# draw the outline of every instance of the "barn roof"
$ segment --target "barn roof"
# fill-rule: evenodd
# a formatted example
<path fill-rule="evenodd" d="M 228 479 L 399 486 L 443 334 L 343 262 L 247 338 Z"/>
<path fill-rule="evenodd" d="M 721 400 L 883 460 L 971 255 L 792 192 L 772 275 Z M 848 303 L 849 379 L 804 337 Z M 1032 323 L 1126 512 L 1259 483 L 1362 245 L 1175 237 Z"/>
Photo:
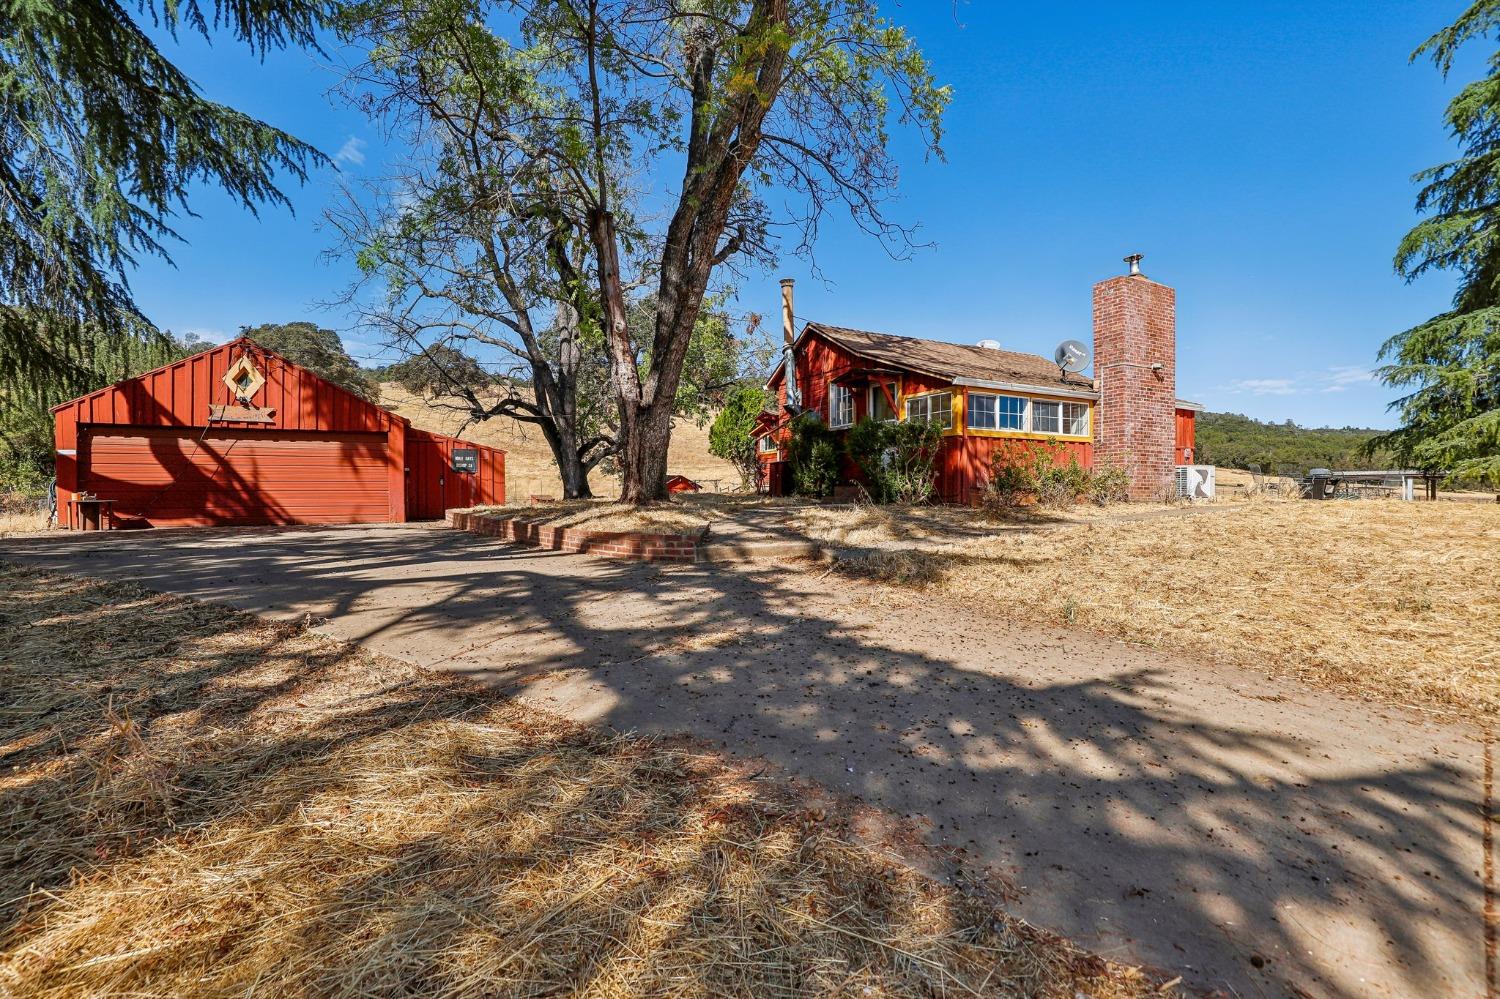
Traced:
<path fill-rule="evenodd" d="M 972 345 L 958 344 L 855 329 L 820 323 L 808 322 L 797 342 L 810 335 L 818 335 L 859 358 L 880 366 L 907 370 L 952 381 L 971 380 L 1010 383 L 1046 389 L 1065 389 L 1072 392 L 1093 391 L 1093 380 L 1077 374 L 1064 374 L 1054 362 L 1038 355 Z"/>
<path fill-rule="evenodd" d="M 311 379 L 315 379 L 323 391 L 345 397 L 349 406 L 356 409 L 367 409 L 378 413 L 382 418 L 409 424 L 408 419 L 380 406 L 296 363 L 247 336 L 241 336 L 223 344 L 211 345 L 199 351 L 153 369 L 128 376 L 94 391 L 51 407 L 49 411 L 53 413 L 96 399 L 102 399 L 130 385 L 147 385 L 154 378 L 182 369 L 191 367 L 210 355 L 230 358 L 238 347 L 241 352 L 250 349 L 268 356 Z"/>

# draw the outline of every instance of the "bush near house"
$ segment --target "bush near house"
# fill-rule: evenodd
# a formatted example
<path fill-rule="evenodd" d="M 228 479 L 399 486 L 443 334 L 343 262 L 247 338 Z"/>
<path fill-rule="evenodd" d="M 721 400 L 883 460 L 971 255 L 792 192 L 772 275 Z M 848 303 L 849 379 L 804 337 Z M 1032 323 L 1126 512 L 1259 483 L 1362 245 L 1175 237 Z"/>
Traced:
<path fill-rule="evenodd" d="M 866 418 L 849 431 L 846 441 L 847 451 L 864 476 L 869 495 L 877 503 L 924 503 L 932 498 L 934 490 L 934 466 L 940 447 L 942 430 L 939 425 L 923 421 L 882 422 Z"/>
<path fill-rule="evenodd" d="M 760 463 L 756 448 L 755 432 L 758 419 L 769 398 L 769 394 L 759 386 L 741 386 L 731 391 L 722 409 L 711 425 L 708 438 L 708 453 L 731 463 L 740 475 L 742 487 L 751 488 L 757 479 Z"/>
<path fill-rule="evenodd" d="M 1096 469 L 1084 468 L 1073 455 L 1056 443 L 1027 443 L 996 449 L 982 504 L 988 507 L 1010 508 L 1032 504 L 1048 507 L 1064 507 L 1087 501 L 1102 505 L 1127 499 L 1129 482 L 1125 470 L 1115 467 Z"/>
<path fill-rule="evenodd" d="M 816 414 L 802 413 L 791 421 L 787 451 L 792 470 L 794 486 L 798 494 L 819 498 L 830 495 L 839 478 L 839 450 L 835 436 Z"/>

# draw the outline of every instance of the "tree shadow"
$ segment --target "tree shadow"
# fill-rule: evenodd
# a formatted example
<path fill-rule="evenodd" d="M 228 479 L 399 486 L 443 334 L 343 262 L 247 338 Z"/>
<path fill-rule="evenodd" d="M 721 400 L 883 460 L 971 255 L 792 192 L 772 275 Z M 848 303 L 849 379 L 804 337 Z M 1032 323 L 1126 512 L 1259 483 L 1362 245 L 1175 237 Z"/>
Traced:
<path fill-rule="evenodd" d="M 8 780 L 0 781 L 0 811 L 13 862 L 0 868 L 0 982 L 17 994 L 244 994 L 249 991 L 380 994 L 602 993 L 747 995 L 757 991 L 928 994 L 1002 981 L 1017 994 L 1068 994 L 1141 981 L 902 869 L 855 843 L 846 825 L 812 817 L 786 784 L 769 785 L 710 756 L 562 722 L 450 674 L 421 671 L 283 626 L 138 590 L 0 566 L 0 586 L 18 599 L 0 610 L 0 630 L 19 658 L 4 664 L 12 697 L 0 733 Z"/>
<path fill-rule="evenodd" d="M 88 548 L 36 550 L 36 560 L 275 614 L 322 617 L 329 632 L 405 658 L 461 672 L 582 719 L 648 733 L 688 732 L 909 817 L 924 826 L 927 842 L 968 867 L 1016 888 L 1015 911 L 1108 956 L 1173 968 L 1198 987 L 1250 994 L 1414 994 L 1477 988 L 1482 969 L 1477 782 L 1467 733 L 1371 719 L 1367 708 L 1321 696 L 1263 701 L 1222 679 L 1232 672 L 1073 636 L 1006 628 L 1003 619 L 943 606 L 893 612 L 879 590 L 768 565 L 739 570 L 615 562 L 509 548 L 456 533 L 372 530 L 268 534 L 247 545 L 203 539 L 145 547 L 110 540 Z"/>

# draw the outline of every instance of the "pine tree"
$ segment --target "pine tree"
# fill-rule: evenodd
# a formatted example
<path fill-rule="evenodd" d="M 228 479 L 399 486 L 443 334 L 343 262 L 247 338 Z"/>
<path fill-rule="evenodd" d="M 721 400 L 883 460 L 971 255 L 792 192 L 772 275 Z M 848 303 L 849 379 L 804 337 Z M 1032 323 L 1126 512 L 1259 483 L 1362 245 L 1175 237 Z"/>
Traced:
<path fill-rule="evenodd" d="M 1409 281 L 1431 269 L 1454 269 L 1461 275 L 1453 309 L 1392 337 L 1383 345 L 1380 357 L 1389 362 L 1378 371 L 1386 384 L 1408 392 L 1392 405 L 1400 410 L 1403 426 L 1373 443 L 1394 451 L 1401 461 L 1454 477 L 1500 482 L 1500 51 L 1490 56 L 1487 76 L 1464 87 L 1447 108 L 1446 122 L 1463 149 L 1459 158 L 1416 175 L 1422 185 L 1416 210 L 1430 213 L 1401 240 L 1394 265 Z M 1446 77 L 1458 50 L 1468 42 L 1500 34 L 1500 0 L 1477 0 L 1451 25 L 1427 40 L 1411 58 L 1430 57 Z"/>
<path fill-rule="evenodd" d="M 188 211 L 187 190 L 194 181 L 215 183 L 253 212 L 261 204 L 288 204 L 275 182 L 278 171 L 303 181 L 309 167 L 328 162 L 319 151 L 274 127 L 208 99 L 157 47 L 121 3 L 111 0 L 12 0 L 0 5 L 0 318 L 0 389 L 20 390 L 78 367 L 84 347 L 96 338 L 149 340 L 161 336 L 133 299 L 126 272 L 142 256 L 168 257 L 173 215 Z M 332 5 L 326 0 L 221 0 L 206 11 L 200 0 L 138 0 L 138 13 L 175 35 L 184 30 L 207 38 L 226 33 L 258 55 L 289 45 L 316 46 L 317 32 L 328 22 Z M 72 335 L 40 335 L 41 323 L 71 327 Z"/>

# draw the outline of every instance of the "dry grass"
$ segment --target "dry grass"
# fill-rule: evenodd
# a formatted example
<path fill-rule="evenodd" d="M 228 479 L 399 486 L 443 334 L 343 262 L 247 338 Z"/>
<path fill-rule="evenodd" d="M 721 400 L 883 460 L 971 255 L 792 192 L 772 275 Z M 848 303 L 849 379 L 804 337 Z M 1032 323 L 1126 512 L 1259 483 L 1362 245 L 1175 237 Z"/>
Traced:
<path fill-rule="evenodd" d="M 1005 614 L 1083 627 L 1156 645 L 1209 653 L 1264 670 L 1357 694 L 1477 718 L 1500 717 L 1500 507 L 1367 501 L 1363 502 L 1265 502 L 1238 509 L 1132 521 L 1105 520 L 1053 530 L 994 532 L 949 544 L 893 546 L 840 563 L 851 573 L 914 585 Z"/>
<path fill-rule="evenodd" d="M 561 482 L 550 450 L 537 427 L 508 418 L 498 418 L 461 429 L 463 438 L 507 450 L 507 498 L 522 502 L 532 495 L 561 497 Z M 738 486 L 739 476 L 731 464 L 708 454 L 708 424 L 700 426 L 689 420 L 679 421 L 674 428 L 669 453 L 668 474 L 683 474 L 708 489 L 731 490 Z M 423 401 L 390 382 L 381 386 L 381 403 L 408 418 L 420 429 L 449 434 L 457 434 L 465 421 L 462 413 Z M 618 496 L 618 478 L 597 471 L 589 477 L 594 493 L 602 498 Z"/>
<path fill-rule="evenodd" d="M 678 502 L 669 502 L 638 506 L 602 501 L 553 501 L 537 504 L 519 503 L 496 507 L 477 507 L 474 511 L 560 528 L 575 528 L 597 531 L 633 531 L 697 535 L 711 521 L 706 509 Z"/>
<path fill-rule="evenodd" d="M 890 550 L 962 553 L 975 543 L 1040 527 L 1073 525 L 1182 510 L 1183 503 L 1141 503 L 1108 505 L 1080 504 L 1065 508 L 1018 507 L 990 512 L 955 505 L 887 506 L 859 503 L 832 505 L 803 504 L 788 512 L 788 524 L 808 537 L 831 545 Z"/>
<path fill-rule="evenodd" d="M 49 527 L 49 517 L 46 507 L 45 497 L 23 493 L 10 493 L 0 492 L 0 537 L 46 531 Z"/>
<path fill-rule="evenodd" d="M 420 995 L 763 996 L 1146 995 L 1152 987 L 1138 972 L 1107 964 L 902 867 L 791 789 L 691 747 L 617 736 L 560 722 L 450 676 L 434 674 L 213 605 L 0 564 L 0 755 L 0 994 L 36 996 Z"/>
<path fill-rule="evenodd" d="M 34 510 L 32 511 L 0 511 L 0 537 L 46 531 L 49 526 L 49 519 L 46 513 Z"/>
<path fill-rule="evenodd" d="M 786 510 L 786 524 L 801 528 L 806 512 L 824 509 L 799 500 L 772 498 L 753 494 L 721 495 L 705 494 L 682 494 L 670 501 L 639 506 L 599 500 L 549 501 L 534 504 L 521 502 L 500 506 L 474 508 L 475 512 L 487 513 L 555 527 L 569 527 L 600 531 L 635 531 L 696 535 L 713 524 L 732 519 L 741 511 L 771 508 Z M 836 516 L 847 516 L 850 506 L 825 508 L 837 512 Z"/>

